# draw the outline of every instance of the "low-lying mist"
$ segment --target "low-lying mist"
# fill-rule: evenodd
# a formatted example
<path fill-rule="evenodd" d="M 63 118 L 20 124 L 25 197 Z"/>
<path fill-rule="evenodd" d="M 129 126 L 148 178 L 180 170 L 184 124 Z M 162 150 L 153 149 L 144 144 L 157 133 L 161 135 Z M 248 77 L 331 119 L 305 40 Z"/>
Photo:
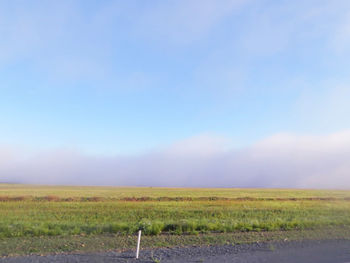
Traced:
<path fill-rule="evenodd" d="M 350 131 L 340 133 L 320 136 L 300 136 L 289 134 L 277 134 L 260 141 L 249 147 L 238 149 L 228 149 L 225 138 L 220 138 L 203 135 L 187 139 L 160 150 L 134 156 L 109 156 L 89 155 L 79 151 L 63 150 L 42 151 L 38 153 L 30 153 L 9 147 L 0 147 L 0 182 L 84 185 L 146 186 L 193 187 L 276 187 L 299 188 L 334 188 L 345 189 L 350 188 Z"/>

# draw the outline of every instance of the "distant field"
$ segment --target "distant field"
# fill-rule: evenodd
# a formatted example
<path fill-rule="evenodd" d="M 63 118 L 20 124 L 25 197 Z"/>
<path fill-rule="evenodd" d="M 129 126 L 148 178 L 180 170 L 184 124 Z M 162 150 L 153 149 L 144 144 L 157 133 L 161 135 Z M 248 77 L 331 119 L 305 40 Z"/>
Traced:
<path fill-rule="evenodd" d="M 309 190 L 287 189 L 256 189 L 234 188 L 171 188 L 149 187 L 97 187 L 65 186 L 47 186 L 33 185 L 11 184 L 0 184 L 0 196 L 31 196 L 40 197 L 52 195 L 64 198 L 73 197 L 93 197 L 114 198 L 119 199 L 127 197 L 149 197 L 153 198 L 164 197 L 213 197 L 236 198 L 252 197 L 253 198 L 307 198 L 314 197 L 318 198 L 323 197 L 346 198 L 350 198 L 350 191 L 330 190 Z"/>
<path fill-rule="evenodd" d="M 302 230 L 317 230 L 330 227 L 350 227 L 350 191 L 271 189 L 232 189 L 138 188 L 110 187 L 98 187 L 36 186 L 0 184 L 0 232 L 0 239 L 9 240 L 21 237 L 25 238 L 45 236 L 59 236 L 63 237 L 84 236 L 95 236 L 108 234 L 119 235 L 131 235 L 141 228 L 144 234 L 149 235 L 170 234 L 174 235 L 189 234 L 231 233 Z"/>

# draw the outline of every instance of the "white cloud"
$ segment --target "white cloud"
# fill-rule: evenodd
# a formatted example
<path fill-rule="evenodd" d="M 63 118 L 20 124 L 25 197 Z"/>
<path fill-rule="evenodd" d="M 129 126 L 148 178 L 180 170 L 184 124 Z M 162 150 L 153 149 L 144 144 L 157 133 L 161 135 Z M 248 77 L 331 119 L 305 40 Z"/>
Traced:
<path fill-rule="evenodd" d="M 205 37 L 226 17 L 232 15 L 233 12 L 248 2 L 251 2 L 248 0 L 224 0 L 220 1 L 210 0 L 193 0 L 189 1 L 180 1 L 158 2 L 158 4 L 143 9 L 135 18 L 135 33 L 149 39 L 174 44 L 188 44 Z"/>
<path fill-rule="evenodd" d="M 313 48 L 320 49 L 328 53 L 335 48 L 339 50 L 345 47 L 349 40 L 349 21 L 348 16 L 350 9 L 349 1 L 280 1 L 270 5 L 267 1 L 257 2 L 249 9 L 243 22 L 239 37 L 236 38 L 239 42 L 239 49 L 243 51 L 250 57 L 270 56 L 288 50 L 292 50 L 307 54 L 313 52 Z"/>
<path fill-rule="evenodd" d="M 64 29 L 71 13 L 72 6 L 68 6 L 63 2 L 60 4 L 53 3 L 49 4 L 40 3 L 22 4 L 19 5 L 13 2 L 9 4 L 4 3 L 0 4 L 0 33 L 2 37 L 0 53 L 1 62 L 8 61 L 15 61 L 23 58 L 27 59 L 32 57 L 43 51 L 44 49 L 58 41 L 64 32 Z"/>
<path fill-rule="evenodd" d="M 113 35 L 105 35 L 102 29 L 104 25 L 99 25 L 99 21 L 95 21 L 94 14 L 84 13 L 83 7 L 71 1 L 48 2 L 34 1 L 30 3 L 23 2 L 19 4 L 14 1 L 10 3 L 0 3 L 0 33 L 2 40 L 0 43 L 0 69 L 5 69 L 9 66 L 19 64 L 24 69 L 24 73 L 30 70 L 34 76 L 34 73 L 40 75 L 40 80 L 48 78 L 55 84 L 60 81 L 92 80 L 96 79 L 101 80 L 110 72 L 110 65 L 108 62 L 113 49 L 112 45 Z"/>
<path fill-rule="evenodd" d="M 340 18 L 339 26 L 335 29 L 331 39 L 330 40 L 331 46 L 335 49 L 338 54 L 342 54 L 347 51 L 349 51 L 350 39 L 350 21 L 349 14 L 350 16 L 350 11 L 349 9 L 345 16 Z"/>
<path fill-rule="evenodd" d="M 163 150 L 138 156 L 100 157 L 86 155 L 77 151 L 54 151 L 35 154 L 28 158 L 23 158 L 17 152 L 17 161 L 3 159 L 0 165 L 0 181 L 11 182 L 64 184 L 107 185 L 179 186 L 218 187 L 295 187 L 318 188 L 350 188 L 350 131 L 343 132 L 320 136 L 303 136 L 291 134 L 277 134 L 263 140 L 248 148 L 227 151 L 225 138 L 211 137 L 207 135 L 196 137 L 179 142 Z"/>
<path fill-rule="evenodd" d="M 85 2 L 64 1 L 45 3 L 34 1 L 30 3 L 0 3 L 0 34 L 3 38 L 0 42 L 0 69 L 5 69 L 11 65 L 20 64 L 25 72 L 29 70 L 34 78 L 39 76 L 41 81 L 46 79 L 55 86 L 63 87 L 79 81 L 109 88 L 128 89 L 138 89 L 142 87 L 155 87 L 159 78 L 143 68 L 123 69 L 122 65 L 126 47 L 131 43 L 136 46 L 140 45 L 143 49 L 147 49 L 147 45 L 144 41 L 150 41 L 158 46 L 166 47 L 181 44 L 190 44 L 194 41 L 203 39 L 226 17 L 249 0 L 224 0 L 219 2 L 213 0 L 171 1 L 167 3 L 156 2 L 145 5 L 130 2 L 126 3 L 117 2 L 98 4 L 95 9 L 85 8 Z"/>
<path fill-rule="evenodd" d="M 195 71 L 188 74 L 194 79 L 182 86 L 218 87 L 236 90 L 246 85 L 245 81 L 255 74 L 255 67 L 261 56 L 270 56 L 290 48 L 298 52 L 304 48 L 330 43 L 331 48 L 342 50 L 348 46 L 349 5 L 347 1 L 310 1 L 306 3 L 298 1 L 284 1 L 272 4 L 267 1 L 260 2 L 248 0 L 201 0 L 179 1 L 174 0 L 166 2 L 160 1 L 144 4 L 133 2 L 113 2 L 100 3 L 93 9 L 86 8 L 84 2 L 60 1 L 43 3 L 39 1 L 6 4 L 0 2 L 0 33 L 2 37 L 0 44 L 0 69 L 18 63 L 40 75 L 40 79 L 49 77 L 52 83 L 80 80 L 98 86 L 145 87 L 157 86 L 156 77 L 146 69 L 136 68 L 120 70 L 119 57 L 129 51 L 126 47 L 142 48 L 145 53 L 149 47 L 152 52 L 165 49 L 176 56 L 179 47 L 196 48 L 216 36 L 215 32 L 220 32 L 216 44 L 205 47 L 205 52 L 210 58 L 201 57 L 194 66 Z M 212 59 L 210 55 L 218 52 L 220 57 Z M 143 76 L 139 82 L 134 74 Z M 272 72 L 279 70 L 273 67 Z M 321 50 L 328 54 L 327 50 Z"/>
<path fill-rule="evenodd" d="M 225 152 L 229 149 L 230 144 L 230 140 L 226 138 L 218 136 L 206 134 L 195 136 L 175 143 L 169 146 L 165 151 L 166 154 L 178 156 L 201 156 L 199 157 L 209 156 L 217 154 L 221 154 Z"/>
<path fill-rule="evenodd" d="M 350 106 L 349 102 L 350 94 L 350 88 L 347 79 L 340 80 L 334 79 L 329 80 L 323 80 L 322 83 L 311 83 L 302 89 L 302 91 L 294 106 L 294 114 L 298 117 L 298 121 L 301 126 L 308 128 L 318 129 L 320 131 L 327 132 L 331 129 L 346 129 L 350 128 L 349 124 L 345 121 L 350 114 Z M 314 86 L 319 88 L 315 89 L 312 89 Z"/>

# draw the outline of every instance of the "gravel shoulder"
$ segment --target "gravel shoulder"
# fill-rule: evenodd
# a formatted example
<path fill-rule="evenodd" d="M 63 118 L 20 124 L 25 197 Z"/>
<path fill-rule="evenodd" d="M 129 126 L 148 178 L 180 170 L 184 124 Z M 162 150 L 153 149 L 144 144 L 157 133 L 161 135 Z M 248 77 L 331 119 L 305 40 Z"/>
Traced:
<path fill-rule="evenodd" d="M 139 260 L 134 259 L 134 251 L 95 253 L 64 254 L 40 256 L 10 257 L 0 259 L 0 263 L 27 263 L 36 262 L 40 263 L 53 262 L 135 262 L 143 263 L 160 262 L 174 263 L 193 262 L 231 262 L 244 263 L 267 262 L 272 263 L 277 262 L 292 263 L 350 263 L 350 240 L 324 240 L 322 241 L 299 241 L 277 242 L 269 242 L 246 244 L 192 247 L 184 247 L 166 248 L 141 250 Z"/>

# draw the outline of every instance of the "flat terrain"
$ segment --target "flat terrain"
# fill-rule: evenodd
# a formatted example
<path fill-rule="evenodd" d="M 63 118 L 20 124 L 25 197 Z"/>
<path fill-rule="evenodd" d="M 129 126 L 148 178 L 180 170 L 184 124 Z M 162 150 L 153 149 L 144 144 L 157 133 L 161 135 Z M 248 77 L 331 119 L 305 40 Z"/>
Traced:
<path fill-rule="evenodd" d="M 283 237 L 294 240 L 309 238 L 314 239 L 337 238 L 350 239 L 350 191 L 303 190 L 285 189 L 241 189 L 161 188 L 93 187 L 48 186 L 0 184 L 0 256 L 40 253 L 83 251 L 101 251 L 133 248 L 135 244 L 135 234 L 139 228 L 143 230 L 143 244 L 145 248 L 183 245 L 220 244 L 275 240 L 279 240 Z"/>
<path fill-rule="evenodd" d="M 237 188 L 173 188 L 151 187 L 117 187 L 71 186 L 49 186 L 35 185 L 13 184 L 0 184 L 0 196 L 10 196 L 14 197 L 19 196 L 31 196 L 40 197 L 54 195 L 52 196 L 65 197 L 93 197 L 95 196 L 107 198 L 115 198 L 119 199 L 127 197 L 149 197 L 153 198 L 164 197 L 212 197 L 235 198 L 249 197 L 256 198 L 297 198 L 318 197 L 350 198 L 350 191 L 340 190 L 311 190 L 289 189 L 269 189 Z"/>

